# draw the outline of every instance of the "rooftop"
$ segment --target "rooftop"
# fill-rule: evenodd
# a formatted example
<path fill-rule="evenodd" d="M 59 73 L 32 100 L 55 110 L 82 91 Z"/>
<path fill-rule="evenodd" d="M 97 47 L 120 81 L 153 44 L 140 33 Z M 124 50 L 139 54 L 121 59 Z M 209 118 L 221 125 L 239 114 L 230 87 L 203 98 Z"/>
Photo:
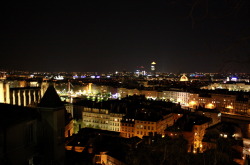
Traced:
<path fill-rule="evenodd" d="M 53 108 L 62 107 L 63 105 L 63 103 L 60 98 L 55 89 L 51 84 L 46 91 L 40 102 L 38 106 L 39 107 Z"/>
<path fill-rule="evenodd" d="M 1 112 L 0 119 L 0 127 L 5 128 L 15 124 L 23 122 L 23 121 L 35 119 L 38 117 L 38 114 L 35 108 L 24 107 L 15 105 L 6 104 L 0 103 L 0 114 Z"/>

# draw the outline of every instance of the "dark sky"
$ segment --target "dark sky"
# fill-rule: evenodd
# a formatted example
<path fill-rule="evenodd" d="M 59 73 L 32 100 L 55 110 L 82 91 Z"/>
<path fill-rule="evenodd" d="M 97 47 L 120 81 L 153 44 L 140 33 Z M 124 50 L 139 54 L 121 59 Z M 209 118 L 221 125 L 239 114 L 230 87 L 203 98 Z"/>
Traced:
<path fill-rule="evenodd" d="M 202 0 L 192 8 L 192 1 L 182 0 L 123 1 L 95 0 L 83 1 L 74 3 L 70 1 L 64 2 L 26 2 L 10 3 L 1 4 L 0 52 L 1 56 L 0 69 L 17 69 L 33 71 L 77 71 L 84 72 L 91 71 L 104 72 L 123 71 L 134 71 L 137 66 L 144 66 L 148 71 L 151 62 L 156 60 L 158 72 L 217 72 L 221 71 L 244 72 L 250 72 L 249 50 L 250 26 L 249 1 L 242 1 L 238 4 L 235 0 L 219 0 L 214 3 L 206 0 Z"/>

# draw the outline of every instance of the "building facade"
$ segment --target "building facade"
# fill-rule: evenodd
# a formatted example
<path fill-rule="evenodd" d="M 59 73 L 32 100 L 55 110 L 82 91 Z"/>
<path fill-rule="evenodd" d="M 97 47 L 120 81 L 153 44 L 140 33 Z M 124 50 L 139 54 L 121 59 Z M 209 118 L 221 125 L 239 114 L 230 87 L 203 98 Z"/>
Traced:
<path fill-rule="evenodd" d="M 123 117 L 122 121 L 121 122 L 121 136 L 127 138 L 135 137 L 136 136 L 140 138 L 141 138 L 144 136 L 149 136 L 152 132 L 152 135 L 161 134 L 159 135 L 164 135 L 164 132 L 166 128 L 173 125 L 176 119 L 176 114 L 171 113 L 169 114 L 164 116 L 160 119 L 156 120 L 152 120 L 148 119 L 149 120 L 142 119 L 138 119 L 131 117 Z"/>
<path fill-rule="evenodd" d="M 92 108 L 86 107 L 82 107 L 82 122 L 83 127 L 97 128 L 98 129 L 106 130 L 120 132 L 120 122 L 124 114 L 114 113 L 110 113 L 109 110 L 105 109 Z"/>

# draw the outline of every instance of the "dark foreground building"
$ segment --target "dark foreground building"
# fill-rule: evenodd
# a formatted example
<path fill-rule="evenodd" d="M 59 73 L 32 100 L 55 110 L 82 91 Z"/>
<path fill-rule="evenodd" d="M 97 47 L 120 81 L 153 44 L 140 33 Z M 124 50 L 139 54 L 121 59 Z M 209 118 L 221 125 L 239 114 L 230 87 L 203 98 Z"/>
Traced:
<path fill-rule="evenodd" d="M 39 104 L 37 108 L 31 108 L 13 105 L 5 104 L 0 104 L 0 165 L 20 165 L 37 164 L 42 165 L 55 164 L 59 165 L 64 164 L 64 157 L 65 153 L 64 144 L 65 114 L 65 110 L 64 106 L 56 92 L 53 86 L 49 86 Z"/>

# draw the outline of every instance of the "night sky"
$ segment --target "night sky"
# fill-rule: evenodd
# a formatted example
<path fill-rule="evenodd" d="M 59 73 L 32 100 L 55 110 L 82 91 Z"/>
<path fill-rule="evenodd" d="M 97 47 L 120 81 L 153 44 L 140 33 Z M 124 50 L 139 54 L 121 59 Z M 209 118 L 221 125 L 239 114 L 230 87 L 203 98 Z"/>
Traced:
<path fill-rule="evenodd" d="M 33 71 L 60 71 L 99 72 L 134 71 L 139 66 L 143 66 L 148 70 L 152 61 L 157 62 L 157 70 L 163 72 L 250 72 L 250 47 L 249 43 L 250 37 L 250 15 L 249 0 L 244 1 L 232 0 L 218 0 L 214 2 L 207 0 L 201 0 L 196 4 L 186 0 L 171 0 L 133 1 L 85 0 L 81 2 L 39 2 L 33 1 L 27 2 L 19 1 L 18 3 L 6 2 L 0 5 L 1 22 L 0 33 L 0 69 L 13 69 Z"/>

